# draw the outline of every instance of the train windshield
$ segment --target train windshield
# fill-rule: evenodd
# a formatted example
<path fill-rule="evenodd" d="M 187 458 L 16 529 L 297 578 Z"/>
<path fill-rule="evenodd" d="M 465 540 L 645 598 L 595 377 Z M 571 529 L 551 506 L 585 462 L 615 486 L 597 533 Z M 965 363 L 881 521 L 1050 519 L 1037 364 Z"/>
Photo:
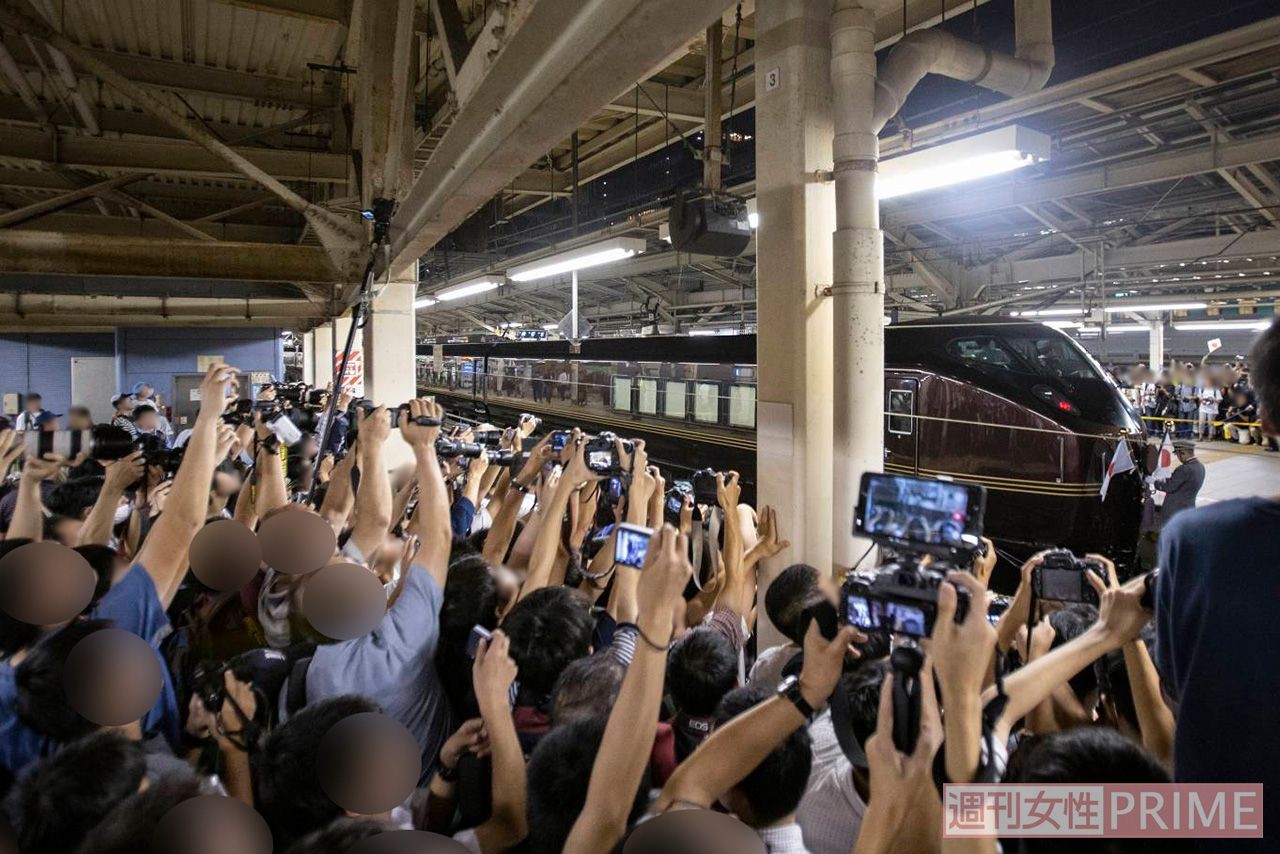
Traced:
<path fill-rule="evenodd" d="M 947 356 L 965 366 L 981 372 L 997 384 L 1005 384 L 1021 392 L 1030 392 L 1057 414 L 1066 414 L 1097 422 L 1138 429 L 1138 421 L 1110 380 L 1091 357 L 1064 336 L 1038 328 L 1005 327 L 997 331 L 976 330 L 970 334 L 951 338 L 945 346 Z"/>
<path fill-rule="evenodd" d="M 998 336 L 982 334 L 953 339 L 947 348 L 950 355 L 964 363 L 981 369 L 1012 372 L 1059 379 L 1104 379 L 1092 363 L 1063 338 L 1048 336 Z"/>

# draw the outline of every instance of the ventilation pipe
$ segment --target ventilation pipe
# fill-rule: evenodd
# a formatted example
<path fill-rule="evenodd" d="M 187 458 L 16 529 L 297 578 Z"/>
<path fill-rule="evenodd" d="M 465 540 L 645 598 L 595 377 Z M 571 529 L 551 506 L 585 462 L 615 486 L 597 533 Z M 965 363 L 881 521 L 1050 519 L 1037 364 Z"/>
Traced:
<path fill-rule="evenodd" d="M 834 385 L 833 562 L 839 569 L 851 569 L 857 558 L 855 541 L 851 537 L 860 473 L 882 469 L 882 400 L 884 396 L 883 244 L 876 191 L 878 142 L 873 116 L 876 88 L 876 70 L 874 14 L 851 0 L 837 0 L 831 27 L 834 135 L 833 150 L 836 214 L 832 284 Z"/>
<path fill-rule="evenodd" d="M 1055 64 L 1052 30 L 1052 0 L 1019 0 L 1015 4 L 1016 47 L 1014 56 L 993 51 L 934 28 L 910 32 L 893 48 L 880 71 L 876 90 L 875 119 L 877 131 L 900 110 L 909 94 L 926 74 L 933 73 L 974 84 L 1010 96 L 1018 96 L 1043 89 Z"/>
<path fill-rule="evenodd" d="M 852 531 L 861 473 L 883 469 L 884 353 L 884 285 L 883 244 L 876 187 L 879 130 L 896 114 L 915 85 L 928 73 L 943 74 L 1015 97 L 1044 87 L 1054 64 L 1050 0 L 1019 0 L 1015 3 L 1016 51 L 1014 56 L 994 52 L 934 29 L 909 33 L 895 46 L 877 78 L 875 51 L 874 15 L 855 0 L 836 0 L 831 24 L 831 65 L 835 131 L 833 151 L 837 225 L 833 240 L 834 396 L 833 563 L 838 570 L 851 569 L 859 557 Z"/>

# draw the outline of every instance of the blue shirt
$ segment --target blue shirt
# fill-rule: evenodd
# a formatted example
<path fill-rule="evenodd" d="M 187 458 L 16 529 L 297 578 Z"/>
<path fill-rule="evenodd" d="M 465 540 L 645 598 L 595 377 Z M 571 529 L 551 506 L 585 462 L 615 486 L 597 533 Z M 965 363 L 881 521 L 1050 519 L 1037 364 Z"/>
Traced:
<path fill-rule="evenodd" d="M 169 630 L 169 622 L 150 577 L 141 565 L 135 564 L 123 578 L 108 591 L 88 615 L 89 619 L 111 620 L 116 627 L 137 634 L 156 648 Z M 32 762 L 54 753 L 60 745 L 55 740 L 32 729 L 16 715 L 17 696 L 14 667 L 7 661 L 0 664 L 0 763 L 16 774 Z M 176 696 L 167 666 L 162 662 L 163 685 L 156 705 L 142 718 L 143 735 L 162 734 L 171 746 L 178 746 L 180 738 L 180 724 Z"/>
<path fill-rule="evenodd" d="M 385 713 L 407 727 L 419 745 L 423 759 L 424 777 L 430 774 L 442 745 L 449 733 L 448 704 L 435 666 L 435 654 L 439 639 L 439 615 L 444 593 L 430 573 L 415 563 L 410 568 L 399 595 L 372 633 L 353 640 L 318 646 L 306 675 L 306 703 L 349 694 L 363 695 L 379 703 Z"/>
<path fill-rule="evenodd" d="M 1274 654 L 1280 647 L 1280 621 L 1274 612 L 1280 600 L 1280 502 L 1254 498 L 1225 501 L 1179 513 L 1161 532 L 1158 565 L 1161 571 L 1156 600 L 1157 641 L 1154 657 L 1167 691 L 1176 704 L 1177 724 L 1174 749 L 1175 778 L 1179 782 L 1263 783 L 1273 793 L 1280 791 L 1280 739 L 1277 734 L 1280 669 Z M 1211 850 L 1238 850 L 1216 845 Z"/>

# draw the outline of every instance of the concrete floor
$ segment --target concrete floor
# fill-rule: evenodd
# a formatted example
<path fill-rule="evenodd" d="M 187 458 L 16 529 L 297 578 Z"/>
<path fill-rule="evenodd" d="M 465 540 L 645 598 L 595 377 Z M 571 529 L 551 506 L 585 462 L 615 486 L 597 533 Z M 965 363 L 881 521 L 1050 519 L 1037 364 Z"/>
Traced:
<path fill-rule="evenodd" d="M 1256 496 L 1280 497 L 1280 453 L 1268 453 L 1253 445 L 1249 446 L 1234 445 L 1224 442 L 1198 443 L 1197 454 L 1206 467 L 1206 479 L 1197 500 L 1197 505 L 1233 498 Z"/>

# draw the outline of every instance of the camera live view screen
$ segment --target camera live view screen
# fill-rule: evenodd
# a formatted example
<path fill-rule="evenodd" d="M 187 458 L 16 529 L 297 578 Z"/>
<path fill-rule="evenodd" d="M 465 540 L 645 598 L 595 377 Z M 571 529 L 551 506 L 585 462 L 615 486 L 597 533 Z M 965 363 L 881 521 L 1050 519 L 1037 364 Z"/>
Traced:
<path fill-rule="evenodd" d="M 941 481 L 889 476 L 881 476 L 873 479 L 867 494 L 863 524 L 865 533 L 909 541 L 949 547 L 962 545 L 962 535 L 968 527 L 969 491 L 965 486 Z"/>
<path fill-rule="evenodd" d="M 847 602 L 847 614 L 851 624 L 862 629 L 886 629 L 892 632 L 920 637 L 928 635 L 926 615 L 921 608 L 903 603 L 850 595 Z"/>

